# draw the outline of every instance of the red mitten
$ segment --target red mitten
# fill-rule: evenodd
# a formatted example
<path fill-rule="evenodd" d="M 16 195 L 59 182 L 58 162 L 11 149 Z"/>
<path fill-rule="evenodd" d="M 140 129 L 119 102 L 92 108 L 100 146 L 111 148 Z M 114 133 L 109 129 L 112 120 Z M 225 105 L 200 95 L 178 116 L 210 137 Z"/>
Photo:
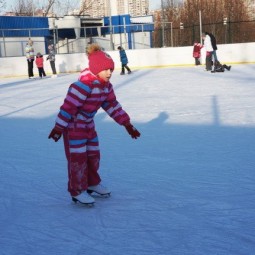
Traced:
<path fill-rule="evenodd" d="M 206 54 L 206 56 L 211 56 L 212 52 L 207 51 Z"/>
<path fill-rule="evenodd" d="M 140 137 L 140 132 L 131 124 L 127 124 L 125 127 L 130 136 L 134 139 L 138 139 L 136 138 Z"/>
<path fill-rule="evenodd" d="M 52 130 L 48 137 L 48 139 L 52 139 L 56 142 L 61 138 L 63 130 L 62 130 L 59 128 L 58 128 L 55 126 Z"/>

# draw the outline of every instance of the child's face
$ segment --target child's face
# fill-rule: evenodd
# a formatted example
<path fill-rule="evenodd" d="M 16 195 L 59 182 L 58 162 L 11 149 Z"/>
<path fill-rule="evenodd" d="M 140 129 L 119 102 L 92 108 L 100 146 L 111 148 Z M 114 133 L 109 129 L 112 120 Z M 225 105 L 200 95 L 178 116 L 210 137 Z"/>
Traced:
<path fill-rule="evenodd" d="M 104 70 L 98 73 L 98 76 L 103 80 L 106 82 L 108 82 L 110 79 L 113 72 L 113 70 L 111 69 L 106 69 L 108 70 Z"/>

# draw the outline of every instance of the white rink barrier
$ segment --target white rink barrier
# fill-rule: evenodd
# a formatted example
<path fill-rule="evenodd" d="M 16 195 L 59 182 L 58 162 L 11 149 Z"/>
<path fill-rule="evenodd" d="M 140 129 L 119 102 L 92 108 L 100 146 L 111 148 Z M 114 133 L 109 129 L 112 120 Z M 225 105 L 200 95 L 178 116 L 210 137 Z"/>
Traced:
<path fill-rule="evenodd" d="M 172 47 L 147 49 L 127 50 L 126 51 L 131 69 L 150 68 L 178 66 L 192 66 L 195 62 L 192 56 L 193 46 L 189 46 L 185 47 Z M 217 55 L 220 62 L 227 64 L 255 63 L 255 43 L 244 43 L 240 44 L 228 44 L 218 45 Z M 88 63 L 85 53 L 77 53 L 73 54 L 62 54 L 56 55 L 56 65 L 57 73 L 63 73 L 78 72 L 87 67 Z M 27 76 L 27 63 L 25 57 L 10 57 L 8 58 L 0 58 L 0 77 L 4 77 Z M 119 56 L 119 50 L 109 51 L 108 52 L 112 57 L 115 63 L 115 68 L 118 70 L 121 66 Z M 46 73 L 50 76 L 51 72 L 50 63 L 46 59 L 47 54 L 44 57 L 45 61 L 44 64 Z M 202 48 L 202 63 L 205 63 L 205 50 Z M 34 62 L 34 71 L 35 75 L 39 72 Z"/>

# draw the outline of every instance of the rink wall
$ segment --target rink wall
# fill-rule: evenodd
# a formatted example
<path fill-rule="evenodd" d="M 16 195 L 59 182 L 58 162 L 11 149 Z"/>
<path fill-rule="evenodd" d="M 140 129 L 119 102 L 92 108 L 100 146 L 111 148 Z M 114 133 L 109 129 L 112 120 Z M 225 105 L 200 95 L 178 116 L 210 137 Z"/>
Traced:
<path fill-rule="evenodd" d="M 126 51 L 129 61 L 129 65 L 132 69 L 151 68 L 177 66 L 189 66 L 194 65 L 194 59 L 192 56 L 193 46 L 189 46 L 187 47 L 173 47 L 146 49 L 128 50 Z M 230 44 L 218 45 L 218 49 L 217 53 L 219 60 L 223 63 L 230 64 L 251 63 L 255 63 L 255 43 L 243 43 L 241 44 Z M 74 54 L 60 54 L 56 56 L 56 67 L 58 73 L 78 72 L 88 65 L 86 54 L 79 53 Z M 27 76 L 27 65 L 25 57 L 10 57 L 8 58 L 0 58 L 0 77 Z M 120 69 L 119 52 L 117 51 L 108 51 L 114 60 L 116 69 Z M 45 70 L 47 74 L 51 74 L 50 65 L 48 61 L 45 61 Z M 34 72 L 36 76 L 38 73 L 36 66 L 34 64 Z M 205 60 L 205 52 L 202 50 L 202 60 Z M 46 59 L 45 55 L 44 59 Z"/>

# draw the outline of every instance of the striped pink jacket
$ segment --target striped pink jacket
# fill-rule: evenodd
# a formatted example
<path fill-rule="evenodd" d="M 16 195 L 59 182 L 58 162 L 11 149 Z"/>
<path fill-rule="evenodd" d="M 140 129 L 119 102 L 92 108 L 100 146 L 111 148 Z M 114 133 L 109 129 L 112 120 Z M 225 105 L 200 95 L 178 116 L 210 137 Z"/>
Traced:
<path fill-rule="evenodd" d="M 121 125 L 125 125 L 130 122 L 130 118 L 128 114 L 122 109 L 122 107 L 117 100 L 111 83 L 103 81 L 96 76 L 91 73 L 87 68 L 81 74 L 78 81 L 71 84 L 68 90 L 67 94 L 56 120 L 56 126 L 63 128 L 75 128 L 75 131 L 84 133 L 84 130 L 86 130 L 87 138 L 93 137 L 95 130 L 94 117 L 100 107 L 104 109 L 110 117 L 114 119 L 117 123 Z"/>

